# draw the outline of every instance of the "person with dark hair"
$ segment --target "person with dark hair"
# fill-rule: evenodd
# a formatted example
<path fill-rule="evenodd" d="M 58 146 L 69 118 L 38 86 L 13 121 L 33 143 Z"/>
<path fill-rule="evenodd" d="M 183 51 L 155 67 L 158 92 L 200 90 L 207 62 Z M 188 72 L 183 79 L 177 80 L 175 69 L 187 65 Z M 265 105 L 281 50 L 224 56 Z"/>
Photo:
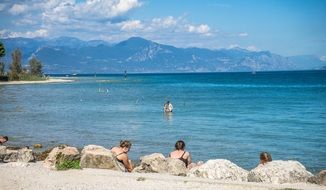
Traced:
<path fill-rule="evenodd" d="M 180 140 L 175 143 L 175 150 L 170 153 L 169 156 L 169 157 L 178 159 L 185 163 L 185 164 L 187 168 L 190 163 L 191 165 L 191 157 L 189 152 L 185 150 L 185 145 L 184 141 Z"/>
<path fill-rule="evenodd" d="M 272 160 L 271 154 L 267 152 L 261 152 L 260 155 L 260 164 L 264 165 L 265 164 L 268 162 L 271 162 Z"/>
<path fill-rule="evenodd" d="M 171 102 L 169 101 L 167 101 L 164 105 L 164 112 L 167 113 L 171 113 L 173 111 L 173 107 Z"/>
<path fill-rule="evenodd" d="M 130 152 L 131 145 L 132 145 L 130 141 L 126 140 L 121 140 L 120 143 L 119 147 L 113 147 L 111 150 L 114 155 L 115 153 L 115 157 L 117 161 L 123 164 L 128 172 L 131 172 L 133 168 L 133 164 L 132 163 L 130 159 L 129 161 L 128 154 L 129 150 Z"/>
<path fill-rule="evenodd" d="M 7 142 L 9 139 L 7 136 L 0 136 L 0 145 L 1 145 Z"/>

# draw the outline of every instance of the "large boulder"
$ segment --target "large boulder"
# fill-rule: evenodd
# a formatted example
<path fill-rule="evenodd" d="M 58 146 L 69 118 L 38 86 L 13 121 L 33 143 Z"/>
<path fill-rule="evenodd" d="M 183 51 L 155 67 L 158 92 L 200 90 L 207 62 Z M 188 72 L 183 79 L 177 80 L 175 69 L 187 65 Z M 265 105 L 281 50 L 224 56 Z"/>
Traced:
<path fill-rule="evenodd" d="M 2 146 L 0 148 L 0 162 L 31 162 L 35 161 L 35 158 L 31 149 L 25 148 L 18 149 L 14 150 L 10 149 L 6 148 L 8 147 Z"/>
<path fill-rule="evenodd" d="M 164 155 L 160 153 L 152 153 L 154 154 L 144 156 L 140 158 L 140 165 L 133 170 L 133 172 L 146 173 L 166 173 L 167 169 L 167 163 L 166 163 Z"/>
<path fill-rule="evenodd" d="M 6 154 L 6 146 L 1 146 L 0 144 L 0 155 L 5 154 Z"/>
<path fill-rule="evenodd" d="M 308 178 L 312 176 L 312 174 L 306 170 L 304 166 L 300 163 L 297 161 L 284 161 L 279 160 L 275 161 L 269 162 L 263 165 L 261 164 L 249 172 L 248 177 L 248 181 L 251 182 L 256 182 L 273 183 L 275 184 L 290 183 L 307 182 Z"/>
<path fill-rule="evenodd" d="M 53 148 L 44 161 L 44 166 L 51 169 L 57 169 L 56 166 L 64 162 L 69 161 L 79 160 L 80 159 L 80 155 L 78 149 L 74 147 L 64 146 L 62 147 L 57 147 Z"/>
<path fill-rule="evenodd" d="M 167 160 L 162 153 L 153 153 L 153 154 L 144 156 L 140 158 L 140 165 L 133 170 L 133 172 L 144 173 L 168 173 L 174 175 L 186 175 L 187 171 L 187 169 L 184 163 L 178 159 L 167 158 Z"/>
<path fill-rule="evenodd" d="M 187 172 L 188 172 L 187 167 L 186 167 L 184 162 L 178 159 L 171 158 L 167 158 L 166 160 L 167 164 L 167 172 L 172 175 L 182 176 L 186 176 Z"/>
<path fill-rule="evenodd" d="M 205 163 L 197 167 L 192 168 L 188 173 L 187 176 L 193 177 L 197 177 L 213 179 L 219 180 L 236 181 L 247 181 L 247 177 L 248 171 L 247 171 L 233 163 L 228 160 L 222 159 L 216 159 L 214 160 L 209 160 Z"/>
<path fill-rule="evenodd" d="M 114 154 L 109 150 L 101 146 L 93 145 L 88 145 L 87 147 L 86 145 L 82 151 L 81 161 L 80 164 L 81 168 L 90 168 L 109 169 L 121 171 L 125 171 L 125 167 L 121 163 L 117 161 Z"/>
<path fill-rule="evenodd" d="M 310 183 L 312 183 L 326 186 L 326 170 L 323 170 L 321 171 L 316 175 L 309 178 L 308 181 Z"/>

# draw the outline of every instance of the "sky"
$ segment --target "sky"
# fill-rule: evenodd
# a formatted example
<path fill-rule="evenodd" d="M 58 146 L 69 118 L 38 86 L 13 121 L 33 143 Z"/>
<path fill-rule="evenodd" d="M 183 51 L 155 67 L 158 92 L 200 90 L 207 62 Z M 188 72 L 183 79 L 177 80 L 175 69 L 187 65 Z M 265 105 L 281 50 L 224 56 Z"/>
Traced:
<path fill-rule="evenodd" d="M 1 38 L 18 37 L 25 37 L 32 38 L 36 37 L 53 38 L 64 36 L 75 37 L 84 40 L 104 40 L 112 43 L 116 43 L 134 36 L 142 37 L 159 43 L 171 45 L 178 47 L 197 47 L 214 49 L 239 47 L 253 51 L 267 50 L 284 56 L 305 55 L 315 55 L 326 61 L 326 0 L 27 0 L 0 0 L 0 32 Z"/>

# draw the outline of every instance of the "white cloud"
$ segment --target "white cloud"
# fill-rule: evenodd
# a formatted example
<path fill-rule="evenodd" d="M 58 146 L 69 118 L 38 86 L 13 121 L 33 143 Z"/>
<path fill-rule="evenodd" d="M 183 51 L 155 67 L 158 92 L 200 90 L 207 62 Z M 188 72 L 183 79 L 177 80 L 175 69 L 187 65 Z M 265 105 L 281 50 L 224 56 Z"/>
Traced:
<path fill-rule="evenodd" d="M 9 10 L 10 13 L 14 15 L 16 15 L 24 13 L 26 10 L 27 12 L 27 7 L 26 5 L 18 4 L 14 4 Z"/>
<path fill-rule="evenodd" d="M 131 21 L 126 21 L 122 23 L 121 30 L 129 31 L 130 30 L 142 29 L 143 27 L 143 26 L 140 20 L 129 20 Z"/>
<path fill-rule="evenodd" d="M 190 25 L 188 27 L 188 32 L 193 33 L 203 34 L 206 35 L 210 35 L 210 28 L 209 26 L 205 24 L 202 24 L 198 26 Z"/>
<path fill-rule="evenodd" d="M 7 4 L 1 3 L 0 4 L 0 11 L 3 11 L 5 9 L 6 5 Z"/>
<path fill-rule="evenodd" d="M 64 21 L 72 19 L 87 20 L 104 20 L 111 19 L 115 17 L 120 16 L 126 13 L 132 9 L 139 7 L 142 4 L 136 0 L 87 0 L 81 3 L 77 3 L 73 0 L 65 0 L 61 1 L 55 0 L 57 1 L 49 1 L 46 3 L 44 5 L 45 10 L 43 14 L 46 17 L 52 19 L 50 20 L 55 20 L 57 16 L 61 17 L 61 22 L 66 22 Z"/>
<path fill-rule="evenodd" d="M 157 26 L 161 26 L 166 28 L 168 27 L 175 26 L 177 24 L 177 20 L 175 19 L 173 18 L 175 17 L 169 16 L 165 18 L 153 18 L 152 21 L 152 25 Z"/>
<path fill-rule="evenodd" d="M 48 31 L 45 29 L 39 29 L 34 31 L 20 32 L 12 32 L 5 30 L 1 30 L 0 32 L 3 37 L 7 38 L 24 37 L 28 38 L 43 37 L 47 37 L 48 35 Z"/>
<path fill-rule="evenodd" d="M 249 34 L 245 32 L 243 33 L 239 33 L 238 36 L 241 37 L 247 37 L 248 35 Z"/>
<path fill-rule="evenodd" d="M 325 56 L 321 56 L 320 59 L 322 61 L 326 61 L 326 56 L 324 55 Z"/>
<path fill-rule="evenodd" d="M 116 15 L 127 12 L 128 11 L 131 9 L 141 6 L 141 3 L 138 2 L 138 0 L 119 0 L 117 5 L 114 6 L 113 9 L 117 13 L 115 13 Z M 117 2 L 116 0 L 115 2 Z"/>

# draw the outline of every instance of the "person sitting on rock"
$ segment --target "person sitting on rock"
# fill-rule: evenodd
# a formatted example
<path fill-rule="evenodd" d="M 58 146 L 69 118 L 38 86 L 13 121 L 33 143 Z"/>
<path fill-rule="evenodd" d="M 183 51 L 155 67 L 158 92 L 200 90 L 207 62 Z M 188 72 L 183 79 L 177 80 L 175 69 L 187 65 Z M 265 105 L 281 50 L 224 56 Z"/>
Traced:
<path fill-rule="evenodd" d="M 260 164 L 264 165 L 265 164 L 268 162 L 271 162 L 272 160 L 271 154 L 267 152 L 261 152 L 260 155 Z"/>
<path fill-rule="evenodd" d="M 130 151 L 131 145 L 132 145 L 130 141 L 126 140 L 121 140 L 120 143 L 119 147 L 113 147 L 111 150 L 113 154 L 114 152 L 116 160 L 119 162 L 123 164 L 128 172 L 131 172 L 133 168 L 133 164 L 132 163 L 130 159 L 129 161 L 128 155 L 129 149 Z"/>
<path fill-rule="evenodd" d="M 8 137 L 6 136 L 0 136 L 0 145 L 2 145 L 8 141 Z"/>
<path fill-rule="evenodd" d="M 175 150 L 169 154 L 169 157 L 178 159 L 185 163 L 185 164 L 187 168 L 190 163 L 191 165 L 191 157 L 189 152 L 185 150 L 185 145 L 184 141 L 180 140 L 175 143 Z"/>

